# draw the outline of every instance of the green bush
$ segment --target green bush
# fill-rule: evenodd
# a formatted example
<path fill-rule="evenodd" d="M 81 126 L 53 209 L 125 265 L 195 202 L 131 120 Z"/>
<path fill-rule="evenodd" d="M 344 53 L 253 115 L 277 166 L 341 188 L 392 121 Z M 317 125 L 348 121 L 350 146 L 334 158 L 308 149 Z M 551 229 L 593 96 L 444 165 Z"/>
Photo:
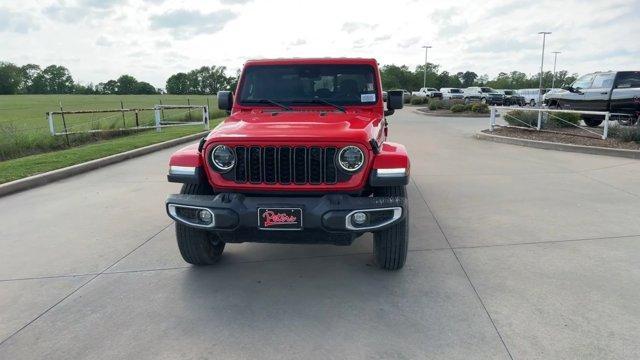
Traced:
<path fill-rule="evenodd" d="M 472 103 L 471 109 L 473 112 L 480 113 L 489 113 L 489 108 L 487 104 L 479 103 L 474 103 L 473 105 Z"/>
<path fill-rule="evenodd" d="M 617 125 L 609 127 L 608 137 L 612 138 L 617 139 L 624 142 L 636 142 L 640 143 L 640 127 L 636 125 L 637 126 L 624 126 Z"/>
<path fill-rule="evenodd" d="M 474 104 L 465 104 L 464 107 L 465 107 L 465 111 L 472 111 L 473 105 Z"/>
<path fill-rule="evenodd" d="M 538 116 L 537 112 L 524 111 L 520 110 L 513 110 L 508 112 L 504 115 L 504 119 L 508 124 L 512 126 L 527 127 L 528 124 L 530 128 L 531 127 L 537 127 Z M 474 104 L 475 106 L 480 104 Z"/>
<path fill-rule="evenodd" d="M 466 108 L 465 105 L 461 104 L 455 104 L 451 106 L 450 109 L 451 112 L 456 113 L 464 112 Z"/>
<path fill-rule="evenodd" d="M 430 110 L 437 110 L 437 104 L 435 102 L 431 101 L 428 106 Z"/>
<path fill-rule="evenodd" d="M 424 98 L 414 97 L 412 99 L 411 97 L 410 103 L 413 105 L 421 105 L 425 103 L 425 99 Z"/>
<path fill-rule="evenodd" d="M 403 97 L 403 102 L 406 104 L 412 103 L 411 102 L 413 98 L 411 95 L 406 95 L 404 96 Z"/>
<path fill-rule="evenodd" d="M 431 106 L 434 106 L 434 109 L 441 109 L 445 108 L 443 101 L 434 99 L 430 99 L 429 102 L 429 106 L 431 110 Z"/>
<path fill-rule="evenodd" d="M 572 113 L 550 112 L 544 124 L 546 126 L 558 128 L 565 127 L 572 127 L 571 123 L 574 125 L 579 125 L 581 121 L 581 118 L 579 114 Z"/>

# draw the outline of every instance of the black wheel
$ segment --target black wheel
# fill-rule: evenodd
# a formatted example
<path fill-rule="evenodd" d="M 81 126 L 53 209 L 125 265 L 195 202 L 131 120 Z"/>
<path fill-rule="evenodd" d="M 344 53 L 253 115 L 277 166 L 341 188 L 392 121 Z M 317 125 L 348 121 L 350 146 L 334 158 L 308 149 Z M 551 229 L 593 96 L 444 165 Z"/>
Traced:
<path fill-rule="evenodd" d="M 604 120 L 599 118 L 587 117 L 583 117 L 583 120 L 587 126 L 592 127 L 598 127 Z"/>
<path fill-rule="evenodd" d="M 374 233 L 374 244 L 373 248 L 374 256 L 379 267 L 388 270 L 399 270 L 404 266 L 407 256 L 409 233 L 409 209 L 406 194 L 406 190 L 404 186 L 396 186 L 394 187 L 381 187 L 374 190 L 374 196 L 400 196 L 405 198 L 404 219 L 391 227 L 381 231 Z"/>
<path fill-rule="evenodd" d="M 200 266 L 213 264 L 218 261 L 222 254 L 225 246 L 225 243 L 219 239 L 217 235 L 208 231 L 194 228 L 176 222 L 175 227 L 178 247 L 183 259 L 187 262 L 194 265 Z M 181 194 L 200 195 L 213 195 L 213 190 L 208 185 L 192 184 L 184 184 L 181 190 Z"/>
<path fill-rule="evenodd" d="M 481 102 L 482 104 L 486 104 L 487 103 L 487 99 L 485 98 L 481 98 Z"/>
<path fill-rule="evenodd" d="M 536 105 L 536 101 L 533 99 L 531 99 L 529 103 L 530 106 L 533 107 Z"/>

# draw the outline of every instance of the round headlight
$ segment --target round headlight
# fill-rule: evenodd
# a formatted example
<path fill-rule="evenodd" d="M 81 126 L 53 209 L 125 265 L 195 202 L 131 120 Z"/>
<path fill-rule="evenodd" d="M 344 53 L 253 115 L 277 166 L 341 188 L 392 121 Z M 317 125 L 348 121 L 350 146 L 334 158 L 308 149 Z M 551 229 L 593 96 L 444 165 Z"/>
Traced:
<path fill-rule="evenodd" d="M 364 155 L 362 151 L 358 147 L 354 146 L 348 146 L 343 148 L 339 151 L 338 158 L 338 162 L 341 168 L 346 171 L 350 172 L 354 172 L 360 169 L 364 163 Z"/>
<path fill-rule="evenodd" d="M 211 152 L 211 157 L 212 163 L 217 170 L 224 172 L 230 170 L 235 164 L 235 155 L 232 149 L 225 145 L 217 145 Z"/>

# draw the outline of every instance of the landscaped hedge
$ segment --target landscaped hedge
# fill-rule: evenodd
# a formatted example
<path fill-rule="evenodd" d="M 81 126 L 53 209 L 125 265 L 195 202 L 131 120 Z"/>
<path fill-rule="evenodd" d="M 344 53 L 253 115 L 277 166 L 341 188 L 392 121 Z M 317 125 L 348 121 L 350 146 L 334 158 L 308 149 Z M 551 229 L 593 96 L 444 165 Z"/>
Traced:
<path fill-rule="evenodd" d="M 471 109 L 473 112 L 480 113 L 489 113 L 489 108 L 487 104 L 479 103 L 474 103 L 473 105 L 472 103 Z"/>
<path fill-rule="evenodd" d="M 537 127 L 538 117 L 538 113 L 534 112 L 518 110 L 513 110 L 508 112 L 504 115 L 504 119 L 508 124 L 512 126 L 527 127 L 528 124 L 530 128 L 531 127 Z M 474 104 L 475 106 L 480 104 Z"/>
<path fill-rule="evenodd" d="M 411 97 L 410 103 L 413 105 L 421 105 L 426 103 L 427 101 L 427 99 L 425 98 L 413 97 L 412 99 Z"/>
<path fill-rule="evenodd" d="M 466 106 L 463 104 L 455 104 L 450 107 L 450 111 L 453 113 L 460 113 L 466 111 Z"/>
<path fill-rule="evenodd" d="M 565 127 L 573 127 L 573 125 L 580 125 L 581 119 L 580 114 L 572 113 L 550 112 L 547 118 L 544 123 L 545 127 L 554 127 L 558 128 Z"/>

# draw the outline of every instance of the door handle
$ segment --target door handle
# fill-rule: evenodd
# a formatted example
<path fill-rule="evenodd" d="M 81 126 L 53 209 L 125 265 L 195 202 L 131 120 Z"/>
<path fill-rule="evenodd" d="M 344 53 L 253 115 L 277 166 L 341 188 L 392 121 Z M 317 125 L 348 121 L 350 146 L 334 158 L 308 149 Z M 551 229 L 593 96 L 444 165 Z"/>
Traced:
<path fill-rule="evenodd" d="M 606 95 L 609 93 L 607 92 L 602 92 L 599 94 Z"/>

